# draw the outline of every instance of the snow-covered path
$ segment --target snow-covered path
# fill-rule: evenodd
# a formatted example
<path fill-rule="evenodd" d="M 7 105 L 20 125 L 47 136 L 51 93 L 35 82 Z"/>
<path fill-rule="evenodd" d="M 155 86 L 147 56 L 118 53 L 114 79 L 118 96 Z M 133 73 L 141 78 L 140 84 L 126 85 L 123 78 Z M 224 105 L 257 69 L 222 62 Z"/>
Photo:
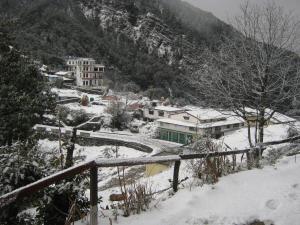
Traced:
<path fill-rule="evenodd" d="M 134 215 L 127 218 L 120 217 L 118 223 L 120 225 L 185 225 L 183 224 L 194 225 L 210 224 L 217 225 L 237 225 L 244 224 L 255 219 L 266 220 L 272 220 L 275 225 L 300 225 L 300 158 L 296 163 L 294 157 L 286 157 L 279 161 L 275 167 L 267 166 L 262 169 L 255 169 L 238 173 L 221 178 L 217 184 L 213 185 L 207 185 L 195 188 L 191 191 L 187 188 L 179 191 L 175 196 L 161 203 L 155 208 L 140 215 Z"/>

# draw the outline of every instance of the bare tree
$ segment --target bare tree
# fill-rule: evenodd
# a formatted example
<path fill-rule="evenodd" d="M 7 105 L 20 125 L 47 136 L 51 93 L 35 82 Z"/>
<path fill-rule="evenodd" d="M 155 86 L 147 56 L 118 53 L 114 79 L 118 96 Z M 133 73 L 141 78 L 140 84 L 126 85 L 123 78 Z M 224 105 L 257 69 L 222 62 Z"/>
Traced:
<path fill-rule="evenodd" d="M 206 62 L 202 69 L 191 75 L 190 83 L 216 107 L 223 107 L 232 110 L 234 114 L 244 119 L 248 127 L 249 145 L 253 146 L 250 129 L 250 122 L 248 119 L 249 108 L 256 116 L 256 122 L 258 131 L 255 135 L 255 143 L 262 143 L 264 135 L 264 127 L 277 111 L 282 110 L 298 95 L 300 80 L 299 70 L 300 60 L 298 55 L 293 52 L 298 43 L 299 22 L 295 20 L 291 13 L 287 13 L 280 7 L 273 2 L 266 2 L 262 5 L 253 5 L 247 2 L 241 6 L 241 15 L 234 17 L 234 24 L 238 31 L 235 36 L 229 39 L 225 39 L 216 53 L 212 53 L 208 50 L 203 52 L 203 56 Z"/>

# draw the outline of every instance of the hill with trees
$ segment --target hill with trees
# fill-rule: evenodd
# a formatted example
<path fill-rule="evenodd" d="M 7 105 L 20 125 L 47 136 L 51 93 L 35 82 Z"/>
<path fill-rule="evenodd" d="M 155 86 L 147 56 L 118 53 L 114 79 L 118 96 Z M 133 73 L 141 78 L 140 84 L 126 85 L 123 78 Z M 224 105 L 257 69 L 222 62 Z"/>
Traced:
<path fill-rule="evenodd" d="M 175 98 L 184 98 L 190 101 L 196 100 L 190 94 L 190 88 L 184 86 L 185 75 L 197 70 L 202 59 L 201 55 L 204 48 L 209 47 L 213 52 L 222 40 L 223 36 L 229 37 L 235 33 L 231 27 L 210 14 L 179 0 L 168 1 L 164 0 L 104 0 L 100 1 L 92 0 L 32 0 L 14 1 L 0 0 L 0 12 L 3 18 L 9 18 L 14 20 L 16 25 L 12 27 L 19 48 L 46 64 L 55 66 L 63 64 L 63 57 L 69 55 L 73 56 L 92 57 L 108 66 L 107 77 L 111 80 L 112 88 L 121 88 L 123 83 L 134 82 L 143 91 L 153 92 L 159 95 L 153 97 L 169 97 L 169 90 L 171 90 Z"/>

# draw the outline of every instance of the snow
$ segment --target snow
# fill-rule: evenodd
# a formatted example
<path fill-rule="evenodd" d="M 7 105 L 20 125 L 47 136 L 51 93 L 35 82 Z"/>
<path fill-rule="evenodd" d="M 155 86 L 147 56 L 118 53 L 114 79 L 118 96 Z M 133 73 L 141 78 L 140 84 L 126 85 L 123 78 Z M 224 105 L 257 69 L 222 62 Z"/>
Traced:
<path fill-rule="evenodd" d="M 187 111 L 187 113 L 201 120 L 205 120 L 221 118 L 227 118 L 224 115 L 217 111 L 216 110 L 207 108 L 208 109 L 200 108 L 195 109 L 197 110 Z"/>
<path fill-rule="evenodd" d="M 237 117 L 231 116 L 232 117 L 227 117 L 226 120 L 216 121 L 218 122 L 213 122 L 201 124 L 199 124 L 200 129 L 201 128 L 207 128 L 212 127 L 225 126 L 227 125 L 240 124 L 245 122 L 241 119 Z"/>
<path fill-rule="evenodd" d="M 180 108 L 173 107 L 169 106 L 159 106 L 155 107 L 155 110 L 159 110 L 169 112 L 184 111 L 184 109 Z"/>
<path fill-rule="evenodd" d="M 55 75 L 64 76 L 68 75 L 72 72 L 66 71 L 59 71 L 55 73 Z"/>
<path fill-rule="evenodd" d="M 215 122 L 205 123 L 198 123 L 186 122 L 178 120 L 170 119 L 160 119 L 156 121 L 158 122 L 172 124 L 180 126 L 191 127 L 206 128 L 221 126 L 223 126 L 235 124 L 239 124 L 243 123 L 243 121 L 236 117 L 229 117 L 225 120 Z"/>
<path fill-rule="evenodd" d="M 51 91 L 52 92 L 57 94 L 58 96 L 63 97 L 79 97 L 81 96 L 81 92 L 76 90 L 68 89 L 64 89 L 52 88 Z"/>
<path fill-rule="evenodd" d="M 272 118 L 271 119 L 272 122 L 277 123 L 283 123 L 296 122 L 296 120 L 292 118 L 278 112 L 275 112 Z M 250 108 L 246 108 L 247 113 L 251 115 L 254 115 L 255 116 L 257 112 L 256 111 L 255 109 Z M 273 114 L 273 110 L 267 108 L 265 114 L 266 112 L 266 117 L 268 117 L 272 112 Z"/>
<path fill-rule="evenodd" d="M 226 133 L 222 139 L 225 143 L 233 149 L 236 148 L 236 149 L 240 149 L 249 148 L 248 137 L 248 131 L 246 126 L 245 128 L 241 128 L 241 129 Z M 264 129 L 264 142 L 280 140 L 287 138 L 287 131 L 290 125 L 286 124 L 279 124 L 277 125 L 270 125 Z M 251 129 L 252 137 L 253 140 L 254 138 L 255 129 L 253 126 Z"/>
<path fill-rule="evenodd" d="M 107 148 L 111 148 L 115 146 L 81 146 L 77 144 L 75 146 L 75 150 L 74 155 L 78 155 L 85 156 L 84 162 L 85 161 L 89 161 L 97 159 L 105 158 L 105 155 L 104 150 Z M 126 158 L 141 157 L 147 155 L 147 153 L 126 147 L 120 146 L 118 149 L 118 158 Z M 39 143 L 41 151 L 46 152 L 52 152 L 54 148 L 55 149 L 58 149 L 59 145 L 59 141 L 51 141 L 47 139 L 41 139 L 43 140 L 39 140 Z"/>
<path fill-rule="evenodd" d="M 165 225 L 184 224 L 191 225 L 195 224 L 199 225 L 206 224 L 223 225 L 244 224 L 255 219 L 273 221 L 275 225 L 298 225 L 300 220 L 300 178 L 299 174 L 300 166 L 300 161 L 295 162 L 294 157 L 284 157 L 275 167 L 267 166 L 262 169 L 255 169 L 241 172 L 221 178 L 219 182 L 214 185 L 205 185 L 202 187 L 196 187 L 191 190 L 187 188 L 181 190 L 172 197 L 159 203 L 149 211 L 145 212 L 140 215 L 133 215 L 127 218 L 119 217 L 118 224 L 145 225 Z M 103 219 L 100 224 L 105 224 Z"/>
<path fill-rule="evenodd" d="M 158 122 L 172 124 L 178 125 L 179 126 L 192 127 L 196 127 L 197 125 L 197 124 L 189 122 L 185 122 L 177 120 L 171 119 L 165 118 L 167 119 L 160 119 L 156 121 Z"/>
<path fill-rule="evenodd" d="M 69 104 L 65 104 L 65 106 L 72 110 L 84 110 L 86 113 L 91 114 L 97 116 L 103 115 L 104 114 L 107 107 L 104 105 L 97 105 L 83 106 L 78 103 L 67 103 Z"/>
<path fill-rule="evenodd" d="M 296 120 L 283 114 L 276 112 L 271 119 L 272 122 L 277 123 L 285 123 L 296 122 Z"/>

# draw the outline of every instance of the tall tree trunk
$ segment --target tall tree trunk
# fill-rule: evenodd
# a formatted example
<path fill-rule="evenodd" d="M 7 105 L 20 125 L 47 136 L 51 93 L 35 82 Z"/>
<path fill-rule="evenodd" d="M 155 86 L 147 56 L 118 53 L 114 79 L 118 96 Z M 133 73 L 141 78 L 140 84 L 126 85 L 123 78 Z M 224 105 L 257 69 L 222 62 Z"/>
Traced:
<path fill-rule="evenodd" d="M 59 145 L 60 159 L 61 169 L 63 169 L 63 155 L 61 141 L 61 121 L 59 117 Z"/>
<path fill-rule="evenodd" d="M 246 123 L 247 123 L 248 139 L 248 140 L 250 148 L 252 148 L 253 147 L 251 135 L 251 128 L 250 123 L 247 119 Z"/>
<path fill-rule="evenodd" d="M 255 144 L 256 146 L 259 141 L 258 134 L 258 125 L 259 115 L 258 110 L 256 110 L 256 114 L 255 127 Z"/>
<path fill-rule="evenodd" d="M 67 153 L 65 165 L 65 169 L 70 167 L 73 166 L 73 154 L 75 147 L 76 140 L 77 136 L 77 128 L 73 128 L 72 136 L 71 138 L 71 142 L 68 146 L 67 149 Z"/>
<path fill-rule="evenodd" d="M 265 109 L 261 109 L 259 112 L 259 125 L 258 123 L 259 129 L 259 143 L 263 143 L 264 141 L 264 126 L 266 121 L 265 120 Z"/>

